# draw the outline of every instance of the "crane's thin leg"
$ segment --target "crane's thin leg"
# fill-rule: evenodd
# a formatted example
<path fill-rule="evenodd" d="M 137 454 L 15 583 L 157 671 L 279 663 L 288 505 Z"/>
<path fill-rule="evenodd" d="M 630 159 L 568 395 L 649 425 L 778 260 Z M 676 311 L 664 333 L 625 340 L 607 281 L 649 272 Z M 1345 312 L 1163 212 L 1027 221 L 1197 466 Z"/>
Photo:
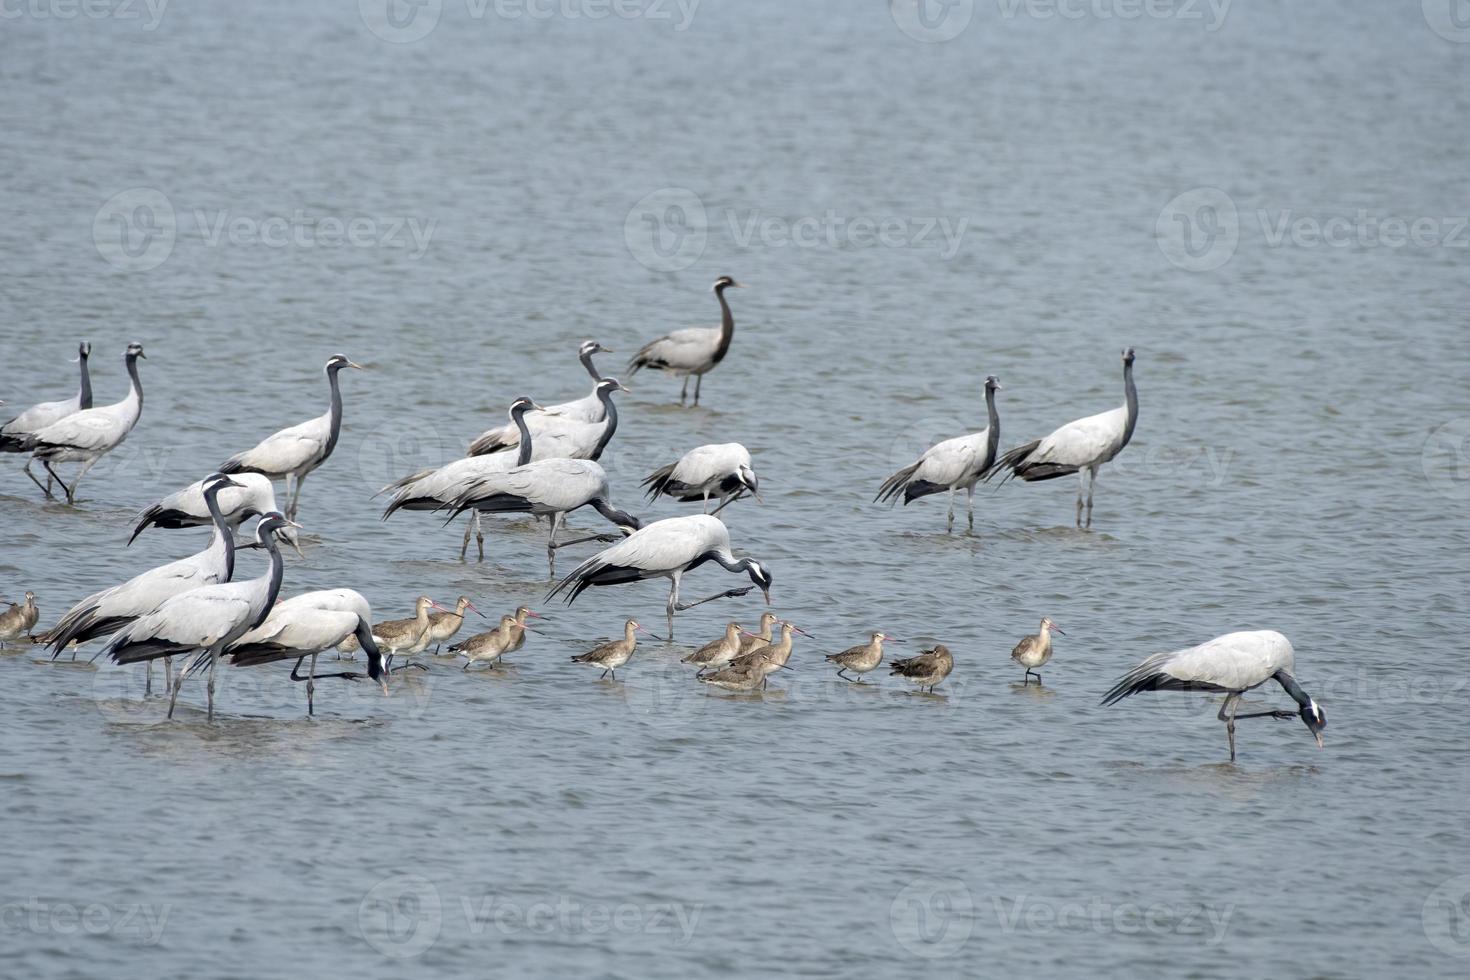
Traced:
<path fill-rule="evenodd" d="M 48 472 L 48 481 L 53 479 L 62 486 L 63 490 L 67 489 L 66 483 L 54 470 L 51 466 L 49 460 L 42 460 L 43 468 Z M 68 503 L 71 503 L 71 496 L 68 491 Z"/>
<path fill-rule="evenodd" d="M 302 485 L 304 481 L 305 474 L 295 476 L 294 487 L 290 507 L 290 512 L 287 516 L 294 521 L 299 510 L 299 499 Z"/>
<path fill-rule="evenodd" d="M 1093 508 L 1093 496 L 1097 474 L 1097 469 L 1094 467 L 1089 470 L 1090 475 L 1089 480 L 1086 510 L 1087 512 L 1086 523 L 1086 527 L 1090 528 L 1092 520 Z"/>
<path fill-rule="evenodd" d="M 681 389 L 681 407 L 686 404 L 687 397 L 688 375 L 684 377 L 683 387 Z"/>
<path fill-rule="evenodd" d="M 725 498 L 712 513 L 711 516 L 716 515 L 728 505 L 741 498 L 744 494 L 746 490 L 742 489 L 734 494 Z"/>
<path fill-rule="evenodd" d="M 317 662 L 317 652 L 314 651 L 311 655 L 311 663 L 310 670 L 306 682 L 306 688 L 308 704 L 308 717 L 314 716 L 314 674 Z M 298 667 L 300 662 L 298 659 Z"/>
<path fill-rule="evenodd" d="M 555 577 L 555 555 L 557 546 L 555 540 L 556 535 L 562 520 L 562 512 L 553 512 L 550 516 L 547 548 L 548 570 L 549 579 Z"/>
<path fill-rule="evenodd" d="M 474 522 L 474 511 L 466 520 L 465 527 L 460 556 L 461 561 L 465 560 L 468 546 L 470 540 Z"/>
<path fill-rule="evenodd" d="M 45 495 L 49 498 L 54 496 L 51 489 L 52 479 L 48 476 L 47 484 L 43 485 L 30 469 L 31 465 L 34 461 L 34 457 L 26 462 L 24 469 L 25 474 L 42 490 Z"/>
<path fill-rule="evenodd" d="M 165 688 L 168 689 L 172 684 L 172 670 L 171 657 L 163 657 L 164 667 L 164 672 Z"/>
<path fill-rule="evenodd" d="M 167 716 L 171 720 L 178 695 L 187 671 L 181 668 L 175 676 L 172 688 Z"/>
<path fill-rule="evenodd" d="M 1232 763 L 1236 761 L 1235 740 L 1235 715 L 1240 695 L 1232 692 L 1228 694 L 1217 716 L 1218 720 L 1226 722 L 1227 734 L 1230 750 L 1230 759 Z"/>
<path fill-rule="evenodd" d="M 219 648 L 217 646 L 211 650 L 210 659 L 209 675 L 207 681 L 207 721 L 212 723 L 213 717 L 214 698 L 216 671 L 219 658 Z"/>
<path fill-rule="evenodd" d="M 150 660 L 145 662 L 145 697 L 151 695 L 151 673 L 152 661 Z"/>
<path fill-rule="evenodd" d="M 481 520 L 481 514 L 477 508 L 474 512 L 473 521 L 477 545 L 478 559 L 480 562 L 484 562 L 484 537 Z"/>
<path fill-rule="evenodd" d="M 703 497 L 702 513 L 707 514 L 709 513 L 709 492 L 707 488 L 704 492 Z"/>
<path fill-rule="evenodd" d="M 724 598 L 743 596 L 751 591 L 755 586 L 746 586 L 725 591 L 696 601 L 685 603 L 675 603 L 674 610 L 679 611 L 690 609 L 708 602 Z"/>
<path fill-rule="evenodd" d="M 1076 504 L 1076 516 L 1075 521 L 1078 528 L 1082 528 L 1082 513 L 1084 502 L 1084 492 L 1086 480 L 1086 471 L 1079 470 L 1079 483 Z"/>
<path fill-rule="evenodd" d="M 969 530 L 973 531 L 974 525 L 973 499 L 974 493 L 974 484 L 967 486 L 967 506 L 968 526 Z"/>
<path fill-rule="evenodd" d="M 702 383 L 702 374 L 696 376 L 696 387 L 693 404 L 697 407 L 699 404 L 700 390 Z"/>
<path fill-rule="evenodd" d="M 675 571 L 671 577 L 671 590 L 666 609 L 668 635 L 671 641 L 674 635 L 674 614 L 679 603 L 678 596 L 681 575 L 681 571 Z"/>
<path fill-rule="evenodd" d="M 95 464 L 102 457 L 98 456 L 91 459 L 84 463 L 75 477 L 71 486 L 67 491 L 68 503 L 74 505 L 76 491 L 83 477 Z"/>
<path fill-rule="evenodd" d="M 947 533 L 952 532 L 954 521 L 954 488 L 950 487 L 948 493 L 948 498 L 949 502 L 948 506 Z"/>

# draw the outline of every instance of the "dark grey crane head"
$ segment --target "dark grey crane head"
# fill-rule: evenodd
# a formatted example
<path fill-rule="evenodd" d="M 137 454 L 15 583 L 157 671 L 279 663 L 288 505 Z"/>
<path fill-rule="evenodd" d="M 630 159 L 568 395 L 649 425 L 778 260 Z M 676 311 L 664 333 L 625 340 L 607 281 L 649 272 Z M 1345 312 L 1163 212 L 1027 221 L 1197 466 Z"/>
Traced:
<path fill-rule="evenodd" d="M 338 371 L 344 368 L 350 368 L 360 370 L 366 370 L 365 366 L 354 362 L 344 355 L 339 353 L 331 356 L 325 365 L 324 370 L 329 375 Z"/>
<path fill-rule="evenodd" d="M 212 492 L 217 493 L 227 488 L 244 488 L 244 484 L 236 481 L 226 474 L 216 472 L 210 474 L 201 481 L 203 491 L 207 493 Z"/>
<path fill-rule="evenodd" d="M 712 287 L 712 291 L 718 293 L 727 288 L 745 288 L 745 286 L 728 276 L 720 276 L 714 283 Z"/>
<path fill-rule="evenodd" d="M 146 358 L 142 344 L 134 342 L 129 344 L 125 351 L 125 358 L 130 361 L 139 358 Z"/>
<path fill-rule="evenodd" d="M 78 352 L 78 361 L 85 361 L 89 358 L 91 351 L 91 344 L 86 341 L 79 343 Z"/>
<path fill-rule="evenodd" d="M 288 519 L 279 512 L 272 511 L 262 515 L 257 525 L 256 532 L 257 545 L 267 546 L 267 542 L 273 535 L 286 529 L 300 529 L 301 525 Z"/>
<path fill-rule="evenodd" d="M 1135 351 L 1133 347 L 1129 347 L 1123 350 L 1122 355 L 1123 362 L 1126 366 L 1130 366 L 1134 363 L 1135 357 Z"/>
<path fill-rule="evenodd" d="M 596 385 L 596 392 L 600 398 L 608 398 L 613 391 L 631 392 L 615 378 L 604 378 Z"/>
<path fill-rule="evenodd" d="M 523 414 L 528 411 L 540 411 L 541 407 L 533 399 L 528 396 L 520 396 L 511 403 L 509 410 L 510 415 L 513 419 L 518 415 Z"/>
<path fill-rule="evenodd" d="M 579 357 L 583 357 L 599 353 L 615 353 L 612 349 L 607 348 L 597 341 L 591 340 L 587 340 L 581 344 L 578 351 Z"/>
<path fill-rule="evenodd" d="M 1326 726 L 1325 713 L 1315 701 L 1309 698 L 1307 703 L 1300 707 L 1299 714 L 1304 723 L 1312 734 L 1319 748 L 1323 747 L 1323 741 L 1322 732 Z"/>
<path fill-rule="evenodd" d="M 740 483 L 754 495 L 758 502 L 764 503 L 759 493 L 759 479 L 752 468 L 741 463 L 737 468 L 736 476 Z"/>
<path fill-rule="evenodd" d="M 992 392 L 1004 389 L 996 376 L 992 375 L 986 377 L 985 388 L 987 392 Z"/>

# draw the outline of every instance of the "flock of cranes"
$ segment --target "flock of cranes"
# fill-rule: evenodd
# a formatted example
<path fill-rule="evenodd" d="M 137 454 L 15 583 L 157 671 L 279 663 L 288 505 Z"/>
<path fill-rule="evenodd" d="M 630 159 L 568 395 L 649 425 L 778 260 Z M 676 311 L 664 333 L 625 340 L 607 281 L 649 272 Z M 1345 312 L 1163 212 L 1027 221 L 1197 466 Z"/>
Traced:
<path fill-rule="evenodd" d="M 296 522 L 304 479 L 328 461 L 340 437 L 344 410 L 339 372 L 364 367 L 338 353 L 325 362 L 329 410 L 225 459 L 214 473 L 143 508 L 128 542 L 148 528 L 213 527 L 208 547 L 82 599 L 37 638 L 58 653 L 95 641 L 115 664 L 149 664 L 162 660 L 171 715 L 186 676 L 206 672 L 208 717 L 213 720 L 216 677 L 221 661 L 248 668 L 293 659 L 292 679 L 305 683 L 310 713 L 315 679 L 359 677 L 355 672 L 315 673 L 320 652 L 365 652 L 368 676 L 387 690 L 395 656 L 411 659 L 455 636 L 474 604 L 463 596 L 453 611 L 422 595 L 411 618 L 375 623 L 368 600 L 350 588 L 320 590 L 282 599 L 284 542 L 301 554 Z M 648 497 L 701 503 L 701 513 L 646 522 L 615 505 L 607 473 L 598 461 L 618 430 L 617 394 L 628 389 L 599 371 L 593 358 L 612 351 L 588 340 L 576 352 L 594 387 L 582 398 L 546 407 L 523 395 L 509 405 L 507 422 L 473 439 L 464 458 L 405 476 L 378 491 L 390 495 L 382 519 L 401 511 L 429 511 L 447 524 L 469 511 L 459 557 L 465 557 L 472 533 L 484 560 L 484 515 L 529 514 L 547 523 L 548 594 L 573 604 L 587 589 L 667 578 L 667 641 L 673 641 L 676 613 L 758 589 L 770 605 L 773 574 L 760 560 L 735 553 L 720 511 L 748 494 L 762 501 L 752 454 L 738 442 L 699 446 L 650 474 L 641 484 Z M 1077 474 L 1076 525 L 1090 528 L 1096 473 L 1130 443 L 1139 415 L 1132 348 L 1122 352 L 1124 403 L 1117 408 L 1068 423 L 1045 436 L 1002 453 L 996 376 L 985 379 L 986 428 L 938 443 L 882 483 L 874 500 L 895 504 L 947 492 L 947 530 L 953 530 L 956 490 L 966 492 L 968 525 L 973 528 L 975 486 L 998 477 L 1033 482 Z M 35 405 L 0 426 L 0 452 L 30 454 L 23 471 L 48 498 L 58 483 L 73 506 L 82 476 L 132 432 L 143 412 L 139 343 L 123 352 L 130 389 L 116 404 L 93 407 L 88 343 L 78 348 L 81 381 L 75 398 Z M 1199 646 L 1147 658 L 1106 695 L 1104 703 L 1151 690 L 1209 691 L 1226 695 L 1221 712 L 1234 760 L 1236 718 L 1292 716 L 1288 711 L 1237 714 L 1241 694 L 1274 679 L 1299 705 L 1299 715 L 1320 745 L 1326 715 L 1295 681 L 1292 646 L 1279 632 L 1232 633 Z M 729 690 L 755 691 L 788 664 L 798 626 L 767 613 L 756 634 L 730 622 L 723 636 L 686 656 L 704 683 Z M 683 378 L 682 405 L 692 376 L 698 405 L 703 377 L 725 360 L 734 337 L 734 318 L 725 292 L 741 284 L 722 276 L 712 286 L 721 310 L 721 327 L 675 331 L 642 347 L 628 364 L 630 374 L 649 367 Z M 450 648 L 450 654 L 491 668 L 524 643 L 532 611 L 524 606 L 493 628 Z M 941 644 L 890 664 L 892 673 L 930 692 L 954 670 L 954 656 Z M 642 624 L 629 618 L 622 637 L 571 659 L 613 679 L 634 655 Z M 884 643 L 904 641 L 877 631 L 867 643 L 828 657 L 843 679 L 856 683 L 883 663 Z M 1055 623 L 1043 617 L 1038 633 L 1024 638 L 1011 654 L 1028 683 L 1050 659 Z M 684 575 L 709 563 L 750 582 L 690 601 L 680 598 Z M 32 634 L 39 615 L 31 592 L 0 616 L 0 645 Z M 568 514 L 589 507 L 610 525 L 606 531 L 560 538 Z M 591 540 L 607 545 L 557 580 L 556 552 Z M 258 578 L 235 579 L 237 548 L 264 549 L 269 567 Z M 81 464 L 69 486 L 54 468 L 63 463 Z M 249 520 L 256 521 L 250 541 L 236 541 Z M 283 480 L 285 508 L 279 508 L 273 484 Z M 46 471 L 45 484 L 30 467 L 35 462 Z"/>

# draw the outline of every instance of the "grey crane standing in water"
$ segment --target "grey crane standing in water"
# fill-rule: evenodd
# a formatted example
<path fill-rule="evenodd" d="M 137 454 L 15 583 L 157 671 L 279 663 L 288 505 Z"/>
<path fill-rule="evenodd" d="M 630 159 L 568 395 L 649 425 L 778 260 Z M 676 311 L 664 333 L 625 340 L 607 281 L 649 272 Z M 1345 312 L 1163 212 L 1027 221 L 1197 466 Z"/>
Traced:
<path fill-rule="evenodd" d="M 520 396 L 509 407 L 509 417 L 520 433 L 516 454 L 502 453 L 461 458 L 440 467 L 418 471 L 383 487 L 374 496 L 395 490 L 395 494 L 382 516 L 383 521 L 400 509 L 415 511 L 437 510 L 452 502 L 469 486 L 488 474 L 528 464 L 532 460 L 533 444 L 525 419 L 526 413 L 540 409 L 530 397 Z M 461 560 L 465 557 L 472 530 L 476 536 L 480 560 L 484 559 L 484 538 L 477 509 L 466 524 L 460 555 Z"/>
<path fill-rule="evenodd" d="M 1018 447 L 1005 454 L 990 475 L 1007 469 L 1006 481 L 1015 476 L 1027 482 L 1041 481 L 1077 473 L 1079 481 L 1076 509 L 1076 526 L 1083 527 L 1083 491 L 1086 490 L 1086 528 L 1091 526 L 1095 483 L 1099 467 L 1116 457 L 1130 442 L 1136 426 L 1138 407 L 1137 393 L 1133 375 L 1134 348 L 1123 350 L 1125 404 L 1116 409 L 1070 422 L 1043 438 Z"/>
<path fill-rule="evenodd" d="M 648 498 L 652 500 L 662 493 L 681 501 L 703 500 L 704 512 L 709 512 L 708 503 L 712 495 L 721 501 L 712 513 L 716 513 L 748 491 L 760 501 L 759 484 L 749 451 L 739 443 L 700 445 L 676 461 L 653 472 L 641 484 L 648 488 Z"/>
<path fill-rule="evenodd" d="M 954 523 L 954 494 L 957 489 L 966 489 L 968 525 L 971 530 L 974 526 L 973 496 L 976 483 L 987 475 L 996 464 L 1000 435 L 1000 427 L 994 394 L 1003 388 L 994 375 L 986 378 L 984 388 L 988 425 L 977 433 L 945 440 L 927 449 L 916 462 L 898 471 L 885 481 L 874 499 L 888 501 L 892 506 L 901 494 L 905 505 L 918 498 L 948 490 L 949 501 L 947 530 L 952 531 Z"/>
<path fill-rule="evenodd" d="M 451 522 L 466 509 L 472 508 L 478 513 L 526 513 L 549 517 L 547 546 L 548 574 L 554 576 L 556 551 L 567 546 L 594 540 L 606 542 L 619 540 L 617 535 L 593 534 L 558 542 L 556 536 L 567 514 L 585 506 L 590 506 L 615 526 L 631 532 L 643 526 L 640 520 L 612 505 L 607 474 L 597 462 L 584 459 L 543 459 L 499 473 L 491 473 L 466 488 L 454 502 L 445 523 Z"/>
<path fill-rule="evenodd" d="M 83 342 L 78 345 L 78 362 L 80 366 L 80 386 L 77 394 L 70 399 L 36 404 L 0 426 L 0 452 L 26 452 L 26 438 L 49 425 L 77 412 L 92 408 L 93 398 L 88 363 L 91 347 L 90 343 Z M 30 468 L 34 458 L 25 463 L 24 472 L 49 498 L 54 479 L 49 476 L 44 486 Z"/>
<path fill-rule="evenodd" d="M 617 585 L 661 576 L 672 581 L 666 610 L 669 636 L 672 640 L 674 614 L 716 599 L 741 596 L 758 586 L 769 605 L 772 576 L 757 560 L 748 557 L 736 559 L 731 552 L 728 530 L 718 518 L 708 515 L 693 515 L 662 520 L 646 525 L 622 541 L 589 558 L 550 590 L 547 600 L 566 590 L 566 603 L 571 604 L 588 587 Z M 686 604 L 678 598 L 683 574 L 709 561 L 714 561 L 728 571 L 747 574 L 754 585 L 729 590 Z"/>
<path fill-rule="evenodd" d="M 1274 679 L 1300 705 L 1297 713 L 1315 739 L 1320 750 L 1323 744 L 1322 733 L 1326 726 L 1325 713 L 1294 679 L 1294 650 L 1288 639 L 1278 631 L 1234 631 L 1197 646 L 1150 656 L 1128 673 L 1103 697 L 1102 704 L 1109 705 L 1139 692 L 1162 690 L 1200 691 L 1226 694 L 1217 718 L 1226 724 L 1231 761 L 1235 762 L 1235 720 L 1255 717 L 1292 718 L 1293 711 L 1274 710 L 1237 714 L 1242 694 Z"/>
<path fill-rule="evenodd" d="M 590 394 L 579 399 L 536 409 L 530 418 L 550 416 L 572 421 L 590 423 L 602 422 L 606 415 L 606 406 L 601 396 L 598 384 L 604 379 L 591 360 L 596 353 L 614 353 L 596 341 L 588 340 L 581 345 L 578 352 L 579 359 L 592 380 L 594 387 Z M 472 442 L 469 449 L 469 455 L 480 455 L 514 448 L 519 442 L 519 427 L 513 424 L 488 430 Z"/>
<path fill-rule="evenodd" d="M 297 660 L 290 676 L 292 681 L 305 681 L 309 716 L 314 714 L 314 680 L 336 678 L 356 680 L 361 676 L 355 672 L 315 673 L 319 652 L 334 647 L 349 636 L 354 636 L 367 656 L 368 676 L 378 683 L 384 694 L 389 693 L 382 655 L 371 633 L 372 612 L 369 603 L 360 593 L 350 589 L 312 591 L 282 601 L 271 607 L 263 622 L 231 643 L 225 652 L 234 667 L 257 666 L 289 659 Z M 312 660 L 305 676 L 298 673 L 307 656 Z"/>
<path fill-rule="evenodd" d="M 616 378 L 604 378 L 596 384 L 596 394 L 604 410 L 604 418 L 597 422 L 588 422 L 555 415 L 542 414 L 525 416 L 524 425 L 534 442 L 531 459 L 569 458 L 574 459 L 599 459 L 615 433 L 618 425 L 617 409 L 612 399 L 612 392 L 628 390 Z M 470 456 L 490 455 L 505 453 L 512 447 L 501 445 L 485 446 L 478 439 L 470 448 Z"/>
<path fill-rule="evenodd" d="M 65 490 L 68 504 L 75 504 L 75 492 L 83 476 L 104 455 L 122 443 L 138 422 L 143 408 L 143 393 L 138 373 L 137 360 L 145 357 L 142 344 L 132 343 L 125 349 L 124 358 L 131 386 L 126 397 L 117 403 L 75 412 L 26 436 L 24 445 Z M 69 488 L 54 471 L 53 464 L 77 462 L 82 464 Z"/>
<path fill-rule="evenodd" d="M 150 527 L 174 529 L 208 525 L 214 520 L 205 498 L 204 487 L 213 477 L 207 477 L 167 496 L 146 508 L 140 513 L 128 541 L 129 546 L 141 532 Z M 226 525 L 233 531 L 246 521 L 278 510 L 270 478 L 258 473 L 235 473 L 218 495 L 217 506 Z M 301 555 L 298 536 L 290 526 L 283 526 L 275 532 L 277 538 L 289 544 Z M 236 547 L 253 548 L 253 544 L 240 544 Z"/>
<path fill-rule="evenodd" d="M 720 328 L 692 328 L 682 329 L 652 341 L 639 350 L 629 362 L 629 377 L 644 367 L 662 370 L 684 380 L 680 405 L 686 404 L 688 379 L 692 375 L 697 379 L 693 405 L 698 406 L 702 377 L 720 363 L 728 352 L 734 334 L 734 319 L 725 294 L 727 288 L 745 288 L 729 276 L 720 276 L 711 287 L 721 307 L 722 319 Z"/>
<path fill-rule="evenodd" d="M 298 510 L 301 485 L 305 477 L 329 458 L 340 436 L 343 408 L 338 375 L 343 368 L 366 370 L 363 366 L 352 361 L 342 354 L 335 354 L 326 363 L 324 370 L 330 387 L 330 405 L 326 414 L 274 433 L 251 449 L 234 455 L 219 468 L 226 474 L 251 472 L 263 474 L 270 479 L 285 479 L 287 500 L 286 516 L 293 521 Z"/>
<path fill-rule="evenodd" d="M 114 633 L 154 610 L 171 597 L 201 586 L 228 582 L 232 579 L 235 561 L 235 546 L 232 530 L 220 511 L 218 498 L 224 490 L 240 486 L 235 480 L 221 474 L 214 474 L 204 481 L 203 498 L 214 523 L 214 532 L 206 549 L 194 555 L 151 569 L 121 584 L 89 596 L 74 605 L 41 639 L 53 648 L 53 660 L 70 644 L 79 645 Z M 171 658 L 165 657 L 165 675 L 171 683 Z M 151 692 L 151 665 L 150 661 L 145 693 Z"/>
<path fill-rule="evenodd" d="M 258 578 L 203 586 L 172 596 L 155 609 L 119 631 L 100 652 L 119 664 L 130 664 L 170 656 L 197 654 L 195 661 L 175 672 L 168 714 L 171 718 L 178 694 L 186 675 L 208 661 L 208 719 L 212 722 L 216 671 L 221 652 L 243 634 L 261 624 L 279 595 L 284 565 L 273 533 L 282 526 L 291 526 L 291 522 L 278 512 L 262 516 L 256 527 L 256 543 L 268 551 L 271 563 L 267 572 Z"/>

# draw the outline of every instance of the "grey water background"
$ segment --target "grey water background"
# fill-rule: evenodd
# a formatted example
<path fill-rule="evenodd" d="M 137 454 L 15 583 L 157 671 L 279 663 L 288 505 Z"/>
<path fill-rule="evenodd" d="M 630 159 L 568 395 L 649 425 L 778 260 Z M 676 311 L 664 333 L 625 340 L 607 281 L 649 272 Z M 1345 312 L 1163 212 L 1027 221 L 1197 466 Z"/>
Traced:
<path fill-rule="evenodd" d="M 42 0 L 7 7 L 0 28 L 0 396 L 18 407 L 71 392 L 75 340 L 91 339 L 98 403 L 121 397 L 124 344 L 145 343 L 143 422 L 82 484 L 79 508 L 43 501 L 12 458 L 0 473 L 0 595 L 36 591 L 46 626 L 76 598 L 202 546 L 204 532 L 149 532 L 125 549 L 132 514 L 272 431 L 326 410 L 321 364 L 338 349 L 373 369 L 343 375 L 347 424 L 333 458 L 304 484 L 305 560 L 288 555 L 285 592 L 349 585 L 384 617 L 407 614 L 415 594 L 469 595 L 491 615 L 527 602 L 551 618 L 501 674 L 466 675 L 446 661 L 399 679 L 386 700 L 366 685 L 322 682 L 314 720 L 281 669 L 226 674 L 213 726 L 193 684 L 172 724 L 134 673 L 4 654 L 2 957 L 7 976 L 453 975 L 557 976 L 934 975 L 1464 976 L 1470 951 L 1465 729 L 1466 437 L 1470 432 L 1465 166 L 1469 50 L 1448 5 L 1409 2 L 1174 4 L 1128 19 L 1128 5 L 925 5 L 754 2 L 620 6 L 433 3 L 417 8 L 272 2 L 75 7 Z M 490 520 L 486 562 L 458 561 L 459 529 L 413 513 L 380 524 L 372 491 L 395 476 L 452 459 L 520 393 L 558 401 L 586 393 L 574 346 L 592 336 L 623 355 L 669 328 L 718 322 L 710 281 L 735 275 L 736 341 L 694 410 L 678 409 L 676 380 L 639 374 L 606 462 L 620 505 L 651 517 L 690 512 L 687 505 L 639 500 L 638 479 L 698 443 L 739 440 L 753 451 L 767 501 L 727 509 L 735 547 L 773 569 L 776 609 L 813 633 L 764 696 L 711 695 L 676 661 L 685 649 L 761 612 L 757 595 L 681 615 L 674 647 L 646 643 L 614 684 L 567 662 L 634 615 L 661 633 L 665 589 L 656 582 L 548 605 L 540 528 L 528 520 Z M 1072 529 L 1073 482 L 981 489 L 974 533 L 944 534 L 942 498 L 890 511 L 869 502 L 881 480 L 932 441 L 983 426 L 982 378 L 996 373 L 1007 446 L 1122 402 L 1119 349 L 1137 346 L 1141 414 L 1135 441 L 1100 478 L 1093 530 Z M 1296 642 L 1299 679 L 1329 713 L 1323 752 L 1297 721 L 1242 721 L 1234 767 L 1210 698 L 1159 694 L 1100 709 L 1097 698 L 1137 658 L 1240 628 L 1279 628 Z M 881 678 L 859 689 L 835 681 L 820 659 L 878 628 L 951 646 L 958 666 L 933 698 Z M 1046 614 L 1067 628 L 1041 687 L 1023 688 L 1007 653 Z M 687 597 L 736 585 L 712 567 L 686 579 Z M 1291 706 L 1273 684 L 1254 700 Z"/>

